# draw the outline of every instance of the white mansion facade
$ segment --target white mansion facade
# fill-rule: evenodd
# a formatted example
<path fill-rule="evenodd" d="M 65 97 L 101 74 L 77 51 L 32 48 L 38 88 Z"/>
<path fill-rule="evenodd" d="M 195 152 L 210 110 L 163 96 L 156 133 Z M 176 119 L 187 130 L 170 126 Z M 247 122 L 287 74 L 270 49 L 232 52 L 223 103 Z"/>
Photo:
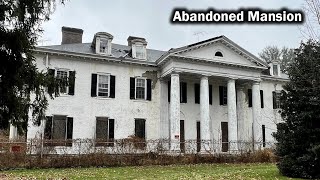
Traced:
<path fill-rule="evenodd" d="M 280 73 L 280 66 L 275 63 L 268 63 L 256 57 L 226 37 L 221 36 L 167 51 L 147 49 L 147 41 L 143 38 L 129 36 L 127 45 L 112 44 L 113 36 L 105 32 L 99 32 L 94 35 L 92 43 L 82 43 L 82 29 L 62 27 L 62 44 L 58 45 L 37 47 L 35 51 L 36 62 L 39 70 L 48 70 L 51 75 L 59 78 L 69 77 L 70 86 L 60 89 L 60 96 L 49 100 L 49 106 L 46 112 L 47 118 L 41 122 L 41 126 L 35 126 L 30 121 L 27 135 L 27 139 L 43 137 L 47 139 L 106 139 L 110 141 L 135 136 L 148 140 L 167 139 L 173 144 L 182 142 L 186 140 L 210 141 L 222 144 L 213 150 L 217 152 L 239 149 L 238 145 L 230 145 L 234 142 L 257 142 L 255 148 L 266 146 L 267 142 L 273 142 L 272 132 L 276 131 L 276 125 L 281 119 L 279 112 L 279 94 L 282 89 L 282 85 L 288 81 L 288 77 Z M 184 147 L 171 145 L 171 149 L 178 150 Z M 10 134 L 14 137 L 14 127 Z"/>

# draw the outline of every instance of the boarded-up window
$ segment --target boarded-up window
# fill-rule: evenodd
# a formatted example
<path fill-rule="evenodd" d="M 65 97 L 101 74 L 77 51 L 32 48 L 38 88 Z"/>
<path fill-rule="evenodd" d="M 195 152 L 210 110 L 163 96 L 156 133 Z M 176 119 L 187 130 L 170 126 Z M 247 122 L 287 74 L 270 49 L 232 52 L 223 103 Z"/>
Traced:
<path fill-rule="evenodd" d="M 73 123 L 73 118 L 71 117 L 64 116 L 58 115 L 52 116 L 54 117 L 48 116 L 47 118 L 44 135 L 44 138 L 54 140 L 52 143 L 46 143 L 47 145 L 62 146 L 72 146 Z"/>
<path fill-rule="evenodd" d="M 135 136 L 139 138 L 143 139 L 147 138 L 145 136 L 145 119 L 135 119 Z"/>
<path fill-rule="evenodd" d="M 106 117 L 97 117 L 96 120 L 96 146 L 112 146 L 114 145 L 113 140 L 114 142 L 114 119 L 109 119 Z"/>

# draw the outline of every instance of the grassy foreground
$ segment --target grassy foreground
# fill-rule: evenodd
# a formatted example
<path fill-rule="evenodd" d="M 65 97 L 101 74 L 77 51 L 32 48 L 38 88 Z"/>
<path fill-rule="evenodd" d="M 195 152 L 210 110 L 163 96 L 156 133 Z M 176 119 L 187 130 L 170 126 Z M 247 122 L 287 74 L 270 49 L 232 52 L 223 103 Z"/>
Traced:
<path fill-rule="evenodd" d="M 274 164 L 198 164 L 196 165 L 182 165 L 160 166 L 150 166 L 128 167 L 100 168 L 78 168 L 56 169 L 43 169 L 21 170 L 0 171 L 0 179 L 66 179 L 290 179 L 280 175 L 277 168 Z"/>

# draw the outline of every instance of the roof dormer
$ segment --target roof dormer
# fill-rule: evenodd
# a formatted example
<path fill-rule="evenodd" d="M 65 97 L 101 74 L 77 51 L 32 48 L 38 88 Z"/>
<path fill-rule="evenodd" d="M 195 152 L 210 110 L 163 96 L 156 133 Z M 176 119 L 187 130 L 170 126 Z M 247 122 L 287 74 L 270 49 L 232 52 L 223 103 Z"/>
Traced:
<path fill-rule="evenodd" d="M 110 34 L 106 32 L 99 32 L 95 34 L 92 44 L 92 46 L 97 54 L 107 55 L 111 55 L 111 43 L 113 39 L 113 36 Z"/>
<path fill-rule="evenodd" d="M 279 77 L 281 76 L 280 63 L 279 61 L 271 61 L 273 62 L 269 63 L 270 69 L 270 74 L 271 76 L 275 76 Z"/>
<path fill-rule="evenodd" d="M 138 37 L 129 36 L 127 40 L 128 42 L 128 46 L 131 46 L 132 58 L 141 59 L 147 59 L 147 54 L 146 50 L 147 42 L 144 38 Z"/>

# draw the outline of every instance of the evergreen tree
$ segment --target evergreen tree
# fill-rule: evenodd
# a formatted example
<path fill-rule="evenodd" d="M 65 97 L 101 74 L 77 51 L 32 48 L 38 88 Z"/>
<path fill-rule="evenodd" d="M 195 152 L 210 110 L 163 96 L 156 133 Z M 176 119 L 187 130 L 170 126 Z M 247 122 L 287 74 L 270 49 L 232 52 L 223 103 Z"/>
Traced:
<path fill-rule="evenodd" d="M 46 108 L 48 104 L 45 89 L 44 87 L 64 85 L 66 81 L 59 82 L 45 72 L 39 72 L 36 67 L 33 52 L 38 36 L 42 31 L 40 27 L 41 23 L 49 19 L 49 16 L 54 9 L 55 5 L 55 0 L 1 0 L 0 5 L 0 91 L 0 129 L 4 129 L 8 127 L 9 123 L 16 125 L 20 134 L 27 129 L 28 117 L 28 113 L 31 112 L 33 122 L 38 125 L 40 120 L 44 118 Z M 49 92 L 51 99 L 54 95 L 58 95 L 58 92 Z"/>
<path fill-rule="evenodd" d="M 280 160 L 278 167 L 280 171 L 283 175 L 291 177 L 314 178 L 320 178 L 320 43 L 311 40 L 306 43 L 302 43 L 300 47 L 296 51 L 296 57 L 287 69 L 290 80 L 284 87 L 281 98 L 282 105 L 281 115 L 284 121 L 281 123 L 277 124 L 277 132 L 273 134 L 273 135 L 277 141 L 276 154 L 279 156 Z"/>

